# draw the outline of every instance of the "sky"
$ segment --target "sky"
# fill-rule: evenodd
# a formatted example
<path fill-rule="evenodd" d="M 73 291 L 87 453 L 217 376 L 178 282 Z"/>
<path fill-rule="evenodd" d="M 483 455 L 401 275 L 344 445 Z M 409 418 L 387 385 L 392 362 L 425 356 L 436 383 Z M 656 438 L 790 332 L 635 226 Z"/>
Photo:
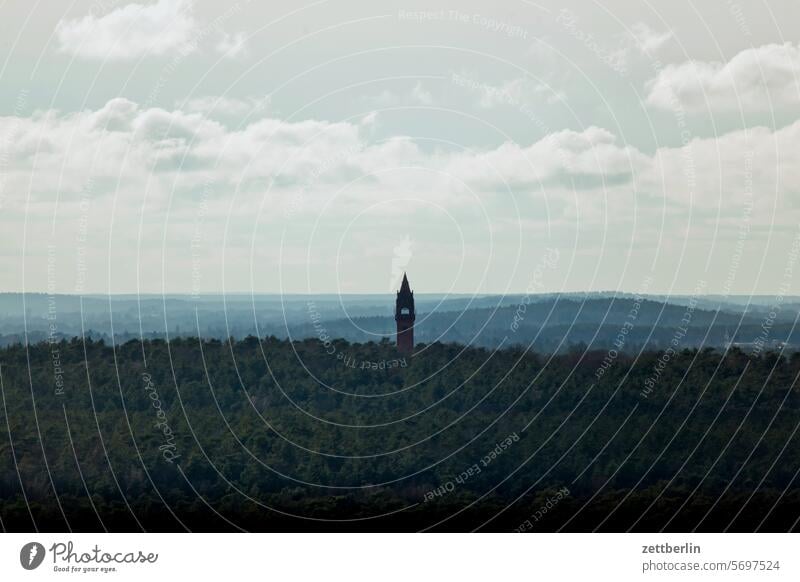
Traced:
<path fill-rule="evenodd" d="M 174 0 L 40 2 L 5 0 L 0 11 L 0 291 L 66 293 L 389 293 L 407 270 L 415 291 L 437 293 L 529 293 L 571 291 L 800 295 L 800 30 L 800 4 L 794 0 L 622 1 L 285 2 Z"/>

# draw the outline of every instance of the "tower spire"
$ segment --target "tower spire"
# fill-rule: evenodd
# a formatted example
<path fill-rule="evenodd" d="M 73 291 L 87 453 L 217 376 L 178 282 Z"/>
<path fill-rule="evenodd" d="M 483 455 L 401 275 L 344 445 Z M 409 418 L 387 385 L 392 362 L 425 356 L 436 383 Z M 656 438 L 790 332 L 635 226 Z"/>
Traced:
<path fill-rule="evenodd" d="M 411 293 L 410 286 L 408 280 L 407 275 L 404 271 L 404 274 L 403 279 L 401 285 L 400 293 Z"/>

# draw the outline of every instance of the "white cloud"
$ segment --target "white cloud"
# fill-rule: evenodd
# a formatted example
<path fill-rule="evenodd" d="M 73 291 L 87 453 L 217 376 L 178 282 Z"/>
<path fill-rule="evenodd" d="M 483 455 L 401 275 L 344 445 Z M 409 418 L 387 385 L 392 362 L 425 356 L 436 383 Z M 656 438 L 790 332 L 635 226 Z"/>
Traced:
<path fill-rule="evenodd" d="M 141 265 L 168 261 L 167 274 L 180 273 L 195 232 L 199 201 L 203 200 L 203 242 L 213 259 L 203 265 L 224 264 L 248 274 L 252 236 L 269 237 L 285 228 L 303 230 L 322 212 L 327 226 L 345 224 L 368 207 L 382 213 L 388 202 L 402 199 L 404 211 L 426 213 L 437 207 L 449 213 L 468 232 L 478 225 L 475 216 L 487 208 L 492 226 L 507 225 L 499 235 L 512 232 L 518 220 L 505 188 L 511 188 L 525 224 L 547 223 L 555 229 L 608 236 L 617 244 L 670 245 L 688 224 L 709 229 L 703 221 L 718 221 L 721 236 L 733 241 L 749 196 L 753 208 L 748 242 L 770 231 L 781 234 L 796 222 L 790 210 L 798 205 L 800 177 L 800 122 L 776 131 L 758 128 L 692 141 L 688 148 L 662 148 L 650 156 L 622 142 L 612 132 L 599 127 L 559 131 L 528 145 L 509 143 L 481 150 L 426 150 L 409 137 L 398 135 L 376 142 L 372 137 L 370 118 L 351 123 L 310 120 L 292 122 L 261 116 L 243 127 L 229 127 L 208 115 L 209 98 L 171 111 L 116 98 L 96 110 L 73 112 L 44 111 L 25 117 L 0 117 L 0 135 L 14 134 L 3 153 L 7 195 L 0 225 L 8 240 L 23 240 L 21 211 L 28 213 L 28 243 L 44 245 L 51 235 L 54 201 L 58 199 L 58 230 L 64 241 L 73 241 L 83 220 L 91 224 L 91 242 L 86 246 L 99 265 L 134 265 L 137 246 L 142 245 Z M 113 279 L 120 289 L 136 288 L 135 272 Z M 336 246 L 321 233 L 320 245 L 335 250 Z M 302 250 L 288 242 L 286 252 L 303 256 Z M 704 239 L 698 238 L 691 252 L 703 252 Z M 662 229 L 671 234 L 666 242 L 657 239 Z M 90 179 L 89 202 L 81 199 Z M 287 212 L 292 201 L 297 201 L 291 217 Z M 102 269 L 93 281 L 102 285 Z"/>
<path fill-rule="evenodd" d="M 409 192 L 445 204 L 463 201 L 464 187 L 493 196 L 510 188 L 518 197 L 542 193 L 573 199 L 575 187 L 592 199 L 604 198 L 592 193 L 623 193 L 627 204 L 634 192 L 698 210 L 740 204 L 747 183 L 756 202 L 766 212 L 777 196 L 791 206 L 800 195 L 791 185 L 800 183 L 800 122 L 776 131 L 757 128 L 704 139 L 696 139 L 686 148 L 661 148 L 651 156 L 619 141 L 615 135 L 602 127 L 559 131 L 527 146 L 510 142 L 482 150 L 425 151 L 410 137 L 400 135 L 373 142 L 370 116 L 352 123 L 311 120 L 292 122 L 261 116 L 242 126 L 228 127 L 208 114 L 214 98 L 193 100 L 172 111 L 154 107 L 144 108 L 128 99 L 116 98 L 98 110 L 62 113 L 56 111 L 38 112 L 30 117 L 0 117 L 0 135 L 14 130 L 15 139 L 7 145 L 6 191 L 22 197 L 29 192 L 34 203 L 52 202 L 57 194 L 63 207 L 75 202 L 89 176 L 96 182 L 95 198 L 113 194 L 122 200 L 140 201 L 145 185 L 151 199 L 190 197 L 204 184 L 212 183 L 223 198 L 240 188 L 256 201 L 267 195 L 280 198 L 302 190 L 308 199 L 323 201 L 340 188 L 359 180 L 343 195 L 359 203 Z M 234 112 L 249 105 L 233 101 L 225 105 Z"/>
<path fill-rule="evenodd" d="M 486 190 L 504 191 L 507 187 L 517 192 L 528 190 L 536 191 L 557 184 L 563 186 L 575 185 L 581 188 L 600 188 L 605 181 L 622 179 L 627 182 L 634 173 L 646 168 L 647 158 L 633 147 L 617 145 L 615 136 L 606 130 L 598 127 L 590 127 L 580 132 L 565 130 L 550 135 L 526 148 L 510 141 L 495 149 L 477 154 L 457 156 L 447 169 L 460 179 Z"/>
<path fill-rule="evenodd" d="M 527 78 L 517 78 L 506 81 L 495 87 L 483 85 L 479 88 L 481 93 L 480 106 L 490 108 L 503 104 L 520 105 L 533 100 L 539 100 L 544 96 L 546 102 L 552 104 L 565 99 L 564 93 L 556 91 L 551 87 L 544 83 Z"/>
<path fill-rule="evenodd" d="M 638 22 L 631 26 L 631 33 L 634 41 L 639 50 L 643 53 L 651 55 L 663 47 L 666 43 L 672 39 L 674 35 L 672 31 L 659 32 L 652 29 L 645 22 Z"/>
<path fill-rule="evenodd" d="M 800 140 L 800 121 L 775 131 L 762 127 L 734 131 L 715 138 L 694 139 L 686 148 L 660 148 L 640 180 L 642 188 L 693 210 L 721 208 L 725 212 L 733 211 L 739 213 L 749 197 L 764 221 L 770 220 L 777 199 L 779 208 L 795 207 L 800 199 L 800 150 L 796 147 Z M 777 221 L 792 220 L 791 216 L 776 216 Z"/>
<path fill-rule="evenodd" d="M 390 107 L 408 105 L 424 105 L 429 106 L 434 104 L 434 97 L 419 81 L 410 89 L 395 92 L 387 89 L 376 95 L 364 97 L 362 100 L 376 107 Z"/>
<path fill-rule="evenodd" d="M 194 37 L 198 25 L 192 13 L 192 0 L 159 0 L 151 4 L 130 3 L 101 16 L 90 14 L 80 18 L 60 21 L 57 26 L 56 33 L 61 51 L 87 59 L 111 59 L 115 60 L 134 59 L 150 55 L 161 55 L 179 51 L 185 53 L 194 52 L 198 46 Z"/>
<path fill-rule="evenodd" d="M 421 82 L 417 82 L 411 93 L 411 99 L 416 102 L 425 105 L 432 105 L 434 101 L 431 93 L 423 88 Z"/>
<path fill-rule="evenodd" d="M 98 188 L 93 192 L 97 196 L 114 193 L 139 197 L 143 182 L 167 196 L 173 187 L 186 188 L 213 181 L 230 192 L 240 180 L 269 177 L 281 173 L 283 182 L 299 183 L 303 175 L 322 160 L 330 158 L 343 149 L 360 147 L 360 125 L 310 120 L 292 123 L 266 118 L 257 119 L 242 128 L 230 129 L 203 112 L 189 109 L 169 111 L 157 107 L 143 108 L 128 99 L 116 98 L 98 110 L 63 113 L 56 111 L 39 112 L 30 117 L 0 117 L 0 134 L 8 128 L 16 128 L 17 137 L 7 150 L 9 184 L 18 192 L 26 191 L 26 184 L 35 172 L 32 194 L 38 200 L 52 200 L 56 193 L 67 203 L 79 192 L 88 178 L 110 185 L 103 192 Z"/>
<path fill-rule="evenodd" d="M 376 111 L 372 111 L 362 117 L 361 121 L 361 125 L 367 127 L 374 127 L 378 119 L 378 115 Z"/>
<path fill-rule="evenodd" d="M 262 97 L 255 97 L 239 98 L 224 96 L 199 96 L 175 104 L 177 108 L 187 112 L 202 113 L 212 117 L 233 118 L 239 119 L 246 116 L 257 117 L 268 109 L 271 102 L 271 97 L 267 95 Z"/>
<path fill-rule="evenodd" d="M 490 109 L 505 105 L 519 108 L 534 101 L 538 102 L 543 101 L 550 104 L 565 100 L 566 96 L 563 92 L 555 90 L 552 86 L 528 77 L 520 77 L 504 81 L 498 85 L 492 85 L 480 81 L 466 74 L 451 73 L 451 79 L 454 84 L 468 89 L 477 93 L 478 97 L 478 105 L 483 108 Z"/>
<path fill-rule="evenodd" d="M 153 4 L 129 3 L 101 16 L 91 13 L 80 18 L 59 21 L 56 28 L 59 50 L 85 59 L 132 60 L 148 56 L 159 56 L 175 54 L 186 55 L 197 52 L 206 39 L 224 57 L 239 57 L 247 54 L 246 33 L 242 32 L 231 34 L 221 29 L 218 22 L 203 28 L 195 18 L 193 12 L 193 0 L 156 0 Z"/>
<path fill-rule="evenodd" d="M 247 54 L 246 38 L 247 34 L 243 32 L 239 32 L 235 34 L 224 33 L 218 42 L 216 46 L 217 51 L 227 57 L 236 57 L 243 56 Z"/>
<path fill-rule="evenodd" d="M 676 65 L 669 65 L 647 84 L 647 104 L 664 109 L 681 108 L 690 112 L 715 111 L 767 111 L 771 108 L 795 107 L 800 105 L 800 47 L 789 43 L 781 45 L 773 44 L 744 50 L 725 63 L 717 62 L 692 61 Z"/>

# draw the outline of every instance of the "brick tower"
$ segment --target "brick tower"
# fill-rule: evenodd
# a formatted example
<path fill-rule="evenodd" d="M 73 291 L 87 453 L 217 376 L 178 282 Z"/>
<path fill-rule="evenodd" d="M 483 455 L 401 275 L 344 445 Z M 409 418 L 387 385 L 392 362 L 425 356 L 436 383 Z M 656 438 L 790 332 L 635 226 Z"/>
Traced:
<path fill-rule="evenodd" d="M 409 354 L 413 351 L 414 345 L 414 340 L 413 329 L 415 318 L 414 296 L 409 284 L 406 274 L 404 273 L 400 291 L 397 292 L 395 318 L 397 326 L 397 345 L 398 351 L 405 354 Z"/>

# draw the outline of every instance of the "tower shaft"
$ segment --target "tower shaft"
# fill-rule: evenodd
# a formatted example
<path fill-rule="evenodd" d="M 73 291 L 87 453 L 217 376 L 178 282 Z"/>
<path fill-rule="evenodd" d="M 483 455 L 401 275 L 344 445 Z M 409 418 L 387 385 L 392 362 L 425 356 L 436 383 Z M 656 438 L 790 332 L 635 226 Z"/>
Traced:
<path fill-rule="evenodd" d="M 414 330 L 415 314 L 414 295 L 410 287 L 406 274 L 404 274 L 401 289 L 397 292 L 395 318 L 397 326 L 397 345 L 398 351 L 405 354 L 409 354 L 413 352 L 414 344 Z"/>

